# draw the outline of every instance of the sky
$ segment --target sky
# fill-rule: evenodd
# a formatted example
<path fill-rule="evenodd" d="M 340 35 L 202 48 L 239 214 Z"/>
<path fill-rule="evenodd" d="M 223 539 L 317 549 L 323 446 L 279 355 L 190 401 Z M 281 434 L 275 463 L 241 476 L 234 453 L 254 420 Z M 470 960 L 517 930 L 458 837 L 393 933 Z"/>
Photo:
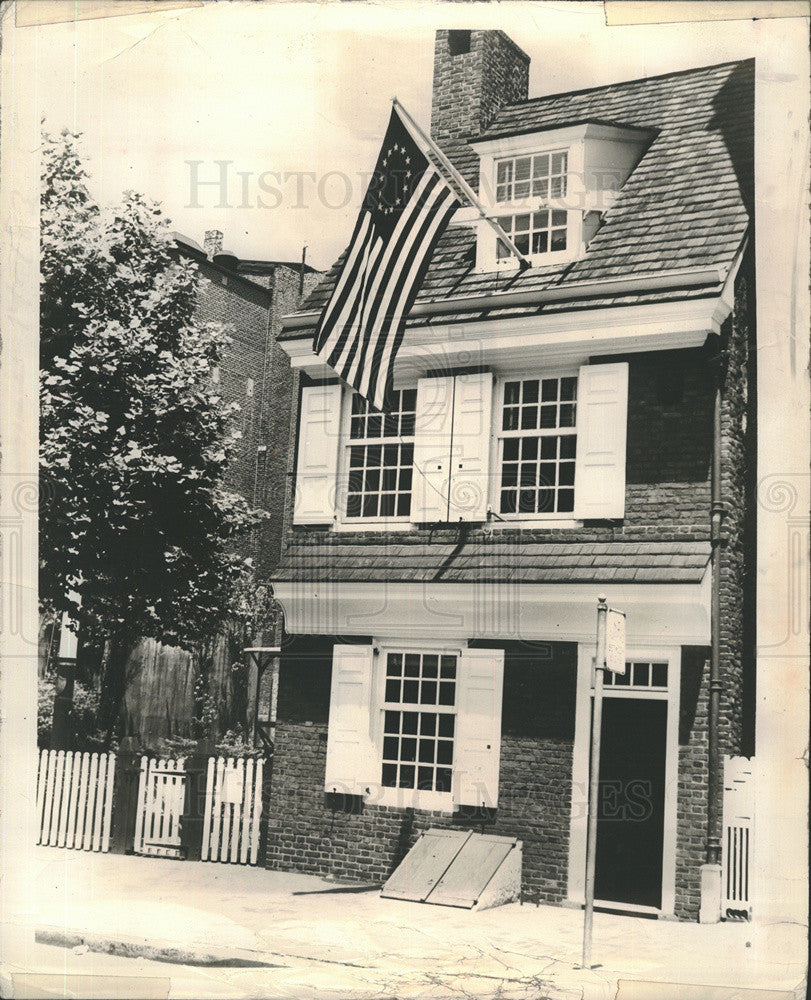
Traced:
<path fill-rule="evenodd" d="M 158 10 L 146 15 L 119 16 L 30 28 L 37 35 L 38 99 L 48 132 L 66 127 L 83 133 L 83 150 L 94 196 L 103 204 L 115 204 L 124 190 L 134 189 L 161 202 L 176 229 L 202 244 L 206 229 L 223 230 L 225 248 L 244 258 L 298 260 L 305 244 L 309 264 L 326 269 L 347 243 L 388 119 L 394 94 L 427 130 L 430 118 L 434 33 L 438 27 L 502 28 L 531 56 L 530 97 L 754 56 L 758 26 L 752 21 L 606 27 L 602 3 L 553 2 L 468 4 L 431 2 L 375 4 L 244 2 L 221 1 L 186 10 Z"/>

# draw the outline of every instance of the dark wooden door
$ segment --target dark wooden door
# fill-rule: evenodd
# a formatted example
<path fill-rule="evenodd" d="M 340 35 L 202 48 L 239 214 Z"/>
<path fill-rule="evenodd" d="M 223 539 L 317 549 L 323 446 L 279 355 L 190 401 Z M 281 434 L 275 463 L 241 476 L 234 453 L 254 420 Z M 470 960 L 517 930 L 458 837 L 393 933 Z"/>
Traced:
<path fill-rule="evenodd" d="M 604 701 L 601 742 L 595 886 L 596 900 L 660 907 L 662 886 L 667 704 L 664 700 L 606 697 Z"/>

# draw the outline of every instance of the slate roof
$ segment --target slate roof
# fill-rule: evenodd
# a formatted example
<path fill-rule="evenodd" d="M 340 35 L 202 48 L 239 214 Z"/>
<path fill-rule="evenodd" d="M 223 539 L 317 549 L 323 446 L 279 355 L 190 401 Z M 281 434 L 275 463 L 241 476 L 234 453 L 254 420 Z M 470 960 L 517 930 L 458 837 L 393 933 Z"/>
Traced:
<path fill-rule="evenodd" d="M 709 541 L 623 541 L 554 543 L 501 532 L 460 542 L 454 532 L 445 531 L 441 540 L 427 541 L 424 534 L 332 533 L 292 532 L 280 565 L 272 576 L 277 580 L 352 582 L 400 581 L 447 582 L 591 583 L 595 581 L 623 583 L 700 583 L 710 558 Z"/>
<path fill-rule="evenodd" d="M 594 119 L 651 130 L 654 136 L 590 243 L 583 258 L 573 263 L 489 274 L 475 273 L 475 233 L 468 227 L 450 226 L 440 241 L 417 301 L 422 302 L 509 290 L 531 289 L 692 268 L 729 268 L 741 244 L 753 212 L 753 153 L 754 59 L 619 83 L 581 91 L 541 97 L 503 107 L 481 139 L 516 134 Z M 468 143 L 457 140 L 445 144 L 443 149 L 469 181 L 477 182 L 478 156 Z M 633 296 L 602 296 L 576 303 L 579 308 L 686 297 L 679 289 Z M 340 259 L 302 305 L 301 312 L 320 311 L 332 290 Z M 285 330 L 279 339 L 310 336 L 310 330 Z M 690 290 L 690 296 L 717 294 L 718 285 Z M 544 305 L 543 312 L 572 308 L 564 304 Z M 470 313 L 460 313 L 456 319 L 470 318 Z"/>

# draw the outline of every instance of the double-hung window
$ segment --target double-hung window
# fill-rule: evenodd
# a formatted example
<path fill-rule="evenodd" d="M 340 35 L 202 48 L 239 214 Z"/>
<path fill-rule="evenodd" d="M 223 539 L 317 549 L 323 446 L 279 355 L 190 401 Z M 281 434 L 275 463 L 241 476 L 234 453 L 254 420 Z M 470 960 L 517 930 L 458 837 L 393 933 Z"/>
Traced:
<path fill-rule="evenodd" d="M 543 204 L 565 198 L 567 189 L 568 153 L 564 150 L 559 150 L 496 160 L 496 201 L 498 205 L 510 205 L 515 211 L 499 216 L 498 222 L 523 254 L 536 255 L 567 250 L 568 213 L 565 209 Z M 499 240 L 496 253 L 499 261 L 510 257 L 511 251 Z"/>
<path fill-rule="evenodd" d="M 353 520 L 388 518 L 408 518 L 411 507 L 416 389 L 404 389 L 393 392 L 391 406 L 385 414 L 375 409 L 357 393 L 352 396 L 347 459 L 348 470 L 345 515 L 346 519 Z"/>
<path fill-rule="evenodd" d="M 458 654 L 443 652 L 389 651 L 386 657 L 382 774 L 381 781 L 383 787 L 400 788 L 449 793 L 451 789 L 454 745 Z"/>
<path fill-rule="evenodd" d="M 574 491 L 577 442 L 577 375 L 561 375 L 540 378 L 508 379 L 502 383 L 498 436 L 498 510 L 502 515 L 572 515 L 574 510 Z"/>

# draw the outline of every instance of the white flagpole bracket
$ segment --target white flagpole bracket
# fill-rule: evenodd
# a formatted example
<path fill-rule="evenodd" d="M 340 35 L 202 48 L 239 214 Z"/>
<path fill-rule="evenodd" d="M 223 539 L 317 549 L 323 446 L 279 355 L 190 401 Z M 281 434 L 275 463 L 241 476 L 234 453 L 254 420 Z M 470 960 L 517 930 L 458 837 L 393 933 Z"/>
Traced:
<path fill-rule="evenodd" d="M 398 109 L 402 116 L 404 123 L 417 144 L 425 143 L 441 164 L 446 169 L 484 221 L 493 229 L 498 237 L 518 260 L 522 270 L 531 267 L 531 262 L 527 256 L 519 250 L 512 239 L 503 229 L 494 217 L 490 216 L 469 184 L 445 154 L 437 145 L 420 127 L 401 103 L 395 95 L 392 99 L 393 106 Z"/>

